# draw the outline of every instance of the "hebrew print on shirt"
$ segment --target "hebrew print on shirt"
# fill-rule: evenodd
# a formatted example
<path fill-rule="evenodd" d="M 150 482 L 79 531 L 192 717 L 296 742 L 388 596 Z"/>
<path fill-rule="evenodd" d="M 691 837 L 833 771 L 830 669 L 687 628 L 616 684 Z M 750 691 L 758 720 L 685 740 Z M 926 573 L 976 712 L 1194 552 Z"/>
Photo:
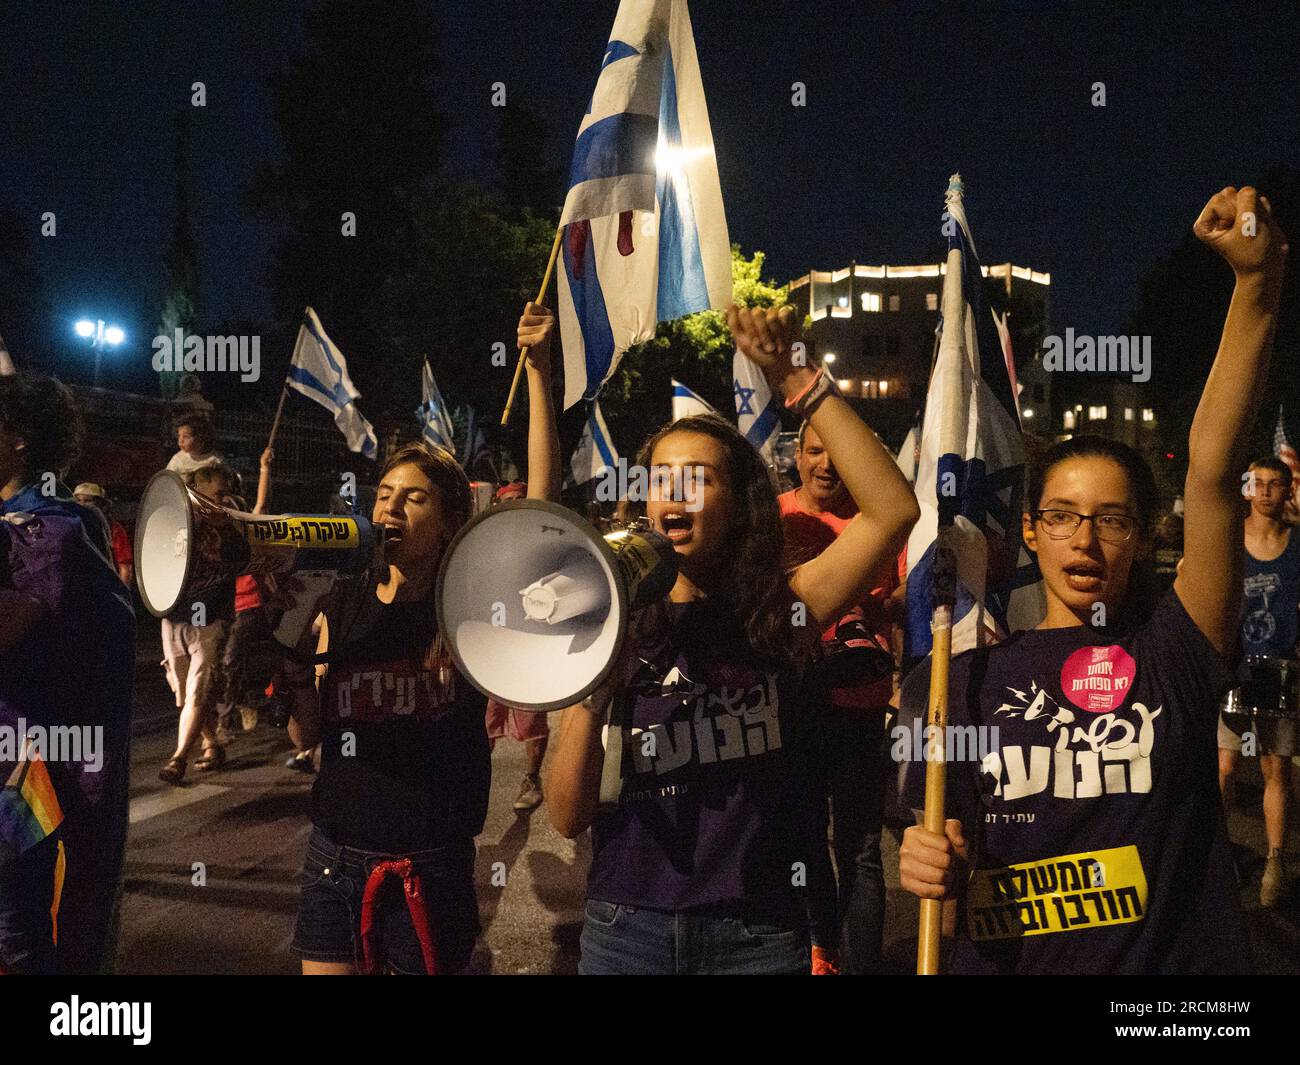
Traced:
<path fill-rule="evenodd" d="M 1137 664 L 1119 645 L 1082 648 L 1070 655 L 1061 671 L 1061 690 L 1072 706 L 1062 705 L 1034 680 L 1025 689 L 1007 687 L 1009 697 L 994 712 L 995 718 L 1018 719 L 1041 724 L 1043 744 L 1002 744 L 1000 748 L 984 757 L 981 768 L 996 781 L 994 795 L 1009 802 L 1045 793 L 1061 799 L 1087 799 L 1105 794 L 1150 793 L 1152 786 L 1151 758 L 1157 735 L 1153 724 L 1163 711 L 1135 701 L 1124 716 L 1119 711 L 1131 691 Z M 1008 730 L 1002 735 L 1017 734 L 1022 730 Z"/>
<path fill-rule="evenodd" d="M 373 664 L 364 668 L 344 669 L 329 681 L 336 691 L 333 705 L 325 705 L 324 710 L 332 719 L 342 722 L 356 721 L 369 722 L 407 718 L 429 720 L 441 716 L 451 708 L 456 696 L 456 673 L 449 671 L 446 684 L 441 683 L 435 671 L 422 670 L 407 659 L 393 662 Z"/>

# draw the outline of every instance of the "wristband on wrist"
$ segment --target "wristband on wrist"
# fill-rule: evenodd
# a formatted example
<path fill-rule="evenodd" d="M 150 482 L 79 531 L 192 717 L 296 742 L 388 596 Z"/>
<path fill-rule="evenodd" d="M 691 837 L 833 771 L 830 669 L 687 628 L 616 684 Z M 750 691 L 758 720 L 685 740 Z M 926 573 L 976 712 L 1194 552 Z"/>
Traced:
<path fill-rule="evenodd" d="M 807 418 L 815 407 L 829 394 L 838 394 L 838 390 L 827 372 L 821 367 L 812 382 L 794 397 L 786 401 L 785 407 L 803 418 Z"/>

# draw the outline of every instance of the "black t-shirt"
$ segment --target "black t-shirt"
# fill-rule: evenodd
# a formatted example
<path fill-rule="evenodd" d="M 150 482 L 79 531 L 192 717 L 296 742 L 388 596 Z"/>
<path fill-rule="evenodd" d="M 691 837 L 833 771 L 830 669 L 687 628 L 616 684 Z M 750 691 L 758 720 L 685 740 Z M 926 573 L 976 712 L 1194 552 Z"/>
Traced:
<path fill-rule="evenodd" d="M 1249 968 L 1249 953 L 1217 783 L 1216 727 L 1218 698 L 1235 684 L 1232 670 L 1195 625 L 1172 590 L 1161 599 L 1150 620 L 1126 636 L 1083 626 L 1021 632 L 996 647 L 968 652 L 952 659 L 949 714 L 952 754 L 967 757 L 948 766 L 948 817 L 961 818 L 976 867 L 962 893 L 960 927 L 951 967 L 955 973 L 1093 973 L 1238 972 Z M 905 804 L 919 810 L 924 804 L 924 762 L 912 739 L 899 733 L 894 756 L 906 759 L 902 787 Z M 926 663 L 911 675 L 903 693 L 905 729 L 918 717 L 923 730 L 929 677 Z"/>
<path fill-rule="evenodd" d="M 312 821 L 338 844 L 387 853 L 405 853 L 471 840 L 483 829 L 490 786 L 490 754 L 485 725 L 485 698 L 452 668 L 444 686 L 436 671 L 423 668 L 423 660 L 437 629 L 432 598 L 422 602 L 382 605 L 364 635 L 346 642 L 331 661 L 321 688 L 322 739 L 320 772 L 312 792 Z M 331 640 L 350 635 L 331 628 Z"/>
<path fill-rule="evenodd" d="M 791 670 L 777 671 L 757 662 L 735 617 L 702 600 L 688 604 L 669 604 L 669 625 L 662 641 L 643 641 L 629 664 L 622 712 L 630 726 L 624 742 L 623 789 L 618 807 L 598 812 L 593 831 L 593 859 L 588 886 L 589 898 L 667 911 L 742 900 L 793 914 L 804 904 L 805 890 L 826 846 L 824 830 L 818 837 L 811 804 L 816 791 L 806 772 L 809 693 Z"/>

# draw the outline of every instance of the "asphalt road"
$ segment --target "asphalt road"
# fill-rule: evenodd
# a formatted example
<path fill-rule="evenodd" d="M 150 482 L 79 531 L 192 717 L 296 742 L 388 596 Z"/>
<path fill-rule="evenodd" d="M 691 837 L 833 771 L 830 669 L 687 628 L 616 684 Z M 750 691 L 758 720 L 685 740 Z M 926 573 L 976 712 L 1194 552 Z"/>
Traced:
<path fill-rule="evenodd" d="M 122 905 L 118 971 L 126 973 L 295 973 L 298 964 L 288 950 L 297 903 L 297 879 L 309 832 L 307 807 L 311 778 L 283 767 L 291 747 L 284 733 L 265 726 L 234 741 L 226 767 L 210 775 L 191 771 L 184 787 L 171 788 L 155 778 L 174 741 L 174 709 L 151 647 L 143 646 L 136 691 L 141 729 L 134 742 L 131 799 L 132 820 Z M 479 838 L 476 877 L 484 935 L 471 965 L 476 973 L 575 973 L 586 871 L 590 856 L 588 840 L 566 841 L 551 828 L 544 808 L 518 815 L 510 808 L 523 772 L 523 748 L 505 741 L 494 752 L 491 803 L 487 823 Z M 1229 820 L 1245 877 L 1242 893 L 1258 970 L 1270 973 L 1300 973 L 1300 878 L 1273 912 L 1258 909 L 1258 884 L 1264 854 L 1257 774 L 1249 768 L 1239 787 Z M 887 887 L 886 955 L 893 971 L 908 973 L 915 963 L 916 901 L 897 887 L 897 841 L 887 832 L 883 842 Z M 1300 854 L 1291 846 L 1291 867 L 1300 875 Z"/>

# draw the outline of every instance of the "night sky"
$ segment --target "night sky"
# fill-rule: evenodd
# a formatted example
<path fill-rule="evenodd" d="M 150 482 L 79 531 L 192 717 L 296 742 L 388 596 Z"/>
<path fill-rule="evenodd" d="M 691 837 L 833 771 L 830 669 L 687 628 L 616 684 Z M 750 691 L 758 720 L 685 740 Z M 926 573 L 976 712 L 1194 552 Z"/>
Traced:
<path fill-rule="evenodd" d="M 1052 324 L 1094 334 L 1122 332 L 1142 274 L 1181 239 L 1209 195 L 1226 184 L 1257 180 L 1276 163 L 1300 164 L 1300 22 L 1294 5 L 1219 8 L 1187 4 L 1135 8 L 1052 4 L 696 3 L 692 14 L 733 242 L 768 253 L 769 273 L 778 280 L 858 262 L 938 261 L 938 214 L 949 173 L 962 171 L 969 218 L 984 262 L 1013 261 L 1052 273 Z M 208 106 L 194 112 L 193 148 L 204 326 L 270 313 L 264 283 L 271 238 L 241 207 L 240 191 L 258 162 L 278 151 L 265 80 L 300 43 L 303 1 L 271 3 L 8 3 L 0 20 L 0 202 L 29 221 L 60 332 L 85 313 L 114 316 L 135 340 L 120 357 L 146 359 L 164 292 L 163 256 L 173 217 L 173 117 L 196 79 L 207 83 Z M 489 101 L 493 81 L 546 118 L 550 163 L 564 165 L 614 18 L 615 0 L 521 4 L 504 0 L 451 0 L 437 5 L 445 36 L 439 84 L 454 131 L 446 164 L 453 173 L 493 180 L 484 162 L 498 118 Z M 57 212 L 58 237 L 39 237 L 40 213 Z M 791 107 L 791 84 L 806 83 L 808 106 Z M 1092 84 L 1105 82 L 1107 107 L 1091 106 Z"/>

